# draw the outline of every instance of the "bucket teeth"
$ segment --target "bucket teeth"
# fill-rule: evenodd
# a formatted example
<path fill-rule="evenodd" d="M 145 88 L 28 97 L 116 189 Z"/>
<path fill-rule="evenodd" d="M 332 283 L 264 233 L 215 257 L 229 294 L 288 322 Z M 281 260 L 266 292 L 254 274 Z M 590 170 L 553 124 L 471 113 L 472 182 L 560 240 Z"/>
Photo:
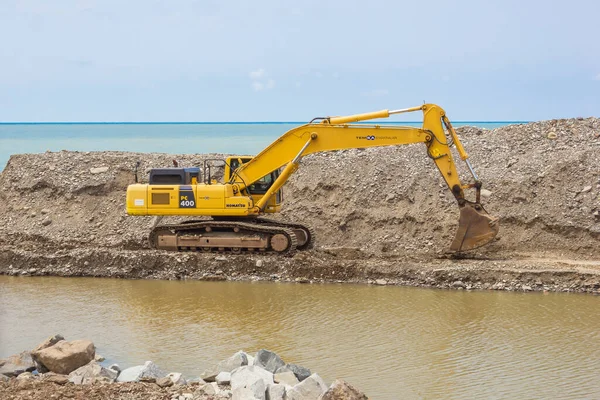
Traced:
<path fill-rule="evenodd" d="M 479 203 L 473 203 L 467 201 L 460 209 L 459 226 L 454 239 L 450 247 L 450 252 L 461 252 L 471 250 L 485 245 L 494 240 L 499 230 L 498 218 L 490 216 Z"/>

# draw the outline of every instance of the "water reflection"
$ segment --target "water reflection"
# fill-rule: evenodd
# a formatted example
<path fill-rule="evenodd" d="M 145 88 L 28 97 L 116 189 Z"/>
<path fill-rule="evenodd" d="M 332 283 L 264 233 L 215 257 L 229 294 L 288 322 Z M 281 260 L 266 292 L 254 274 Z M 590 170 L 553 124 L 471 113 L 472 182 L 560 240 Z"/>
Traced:
<path fill-rule="evenodd" d="M 416 398 L 600 398 L 600 382 L 596 379 L 600 368 L 600 322 L 597 317 L 600 307 L 599 299 L 594 296 L 526 294 L 487 292 L 457 292 L 391 287 L 373 287 L 361 285 L 306 285 L 258 283 L 135 281 L 81 278 L 22 278 L 1 276 L 0 281 L 0 358 L 33 346 L 46 336 L 60 332 L 68 338 L 88 337 L 96 343 L 99 352 L 125 367 L 151 359 L 165 369 L 178 370 L 192 376 L 240 349 L 251 351 L 266 348 L 277 352 L 287 361 L 307 365 L 330 382 L 337 377 L 345 378 L 377 399 Z"/>

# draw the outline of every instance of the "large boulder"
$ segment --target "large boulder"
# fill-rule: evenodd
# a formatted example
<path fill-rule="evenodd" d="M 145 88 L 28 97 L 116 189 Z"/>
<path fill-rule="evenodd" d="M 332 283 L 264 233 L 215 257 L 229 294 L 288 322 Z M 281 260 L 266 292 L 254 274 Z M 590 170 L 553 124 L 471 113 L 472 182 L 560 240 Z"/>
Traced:
<path fill-rule="evenodd" d="M 322 394 L 326 392 L 328 388 L 327 386 L 320 376 L 316 374 L 312 374 L 311 376 L 286 391 L 286 400 L 317 400 Z"/>
<path fill-rule="evenodd" d="M 357 389 L 348 383 L 340 379 L 336 379 L 326 392 L 322 396 L 321 400 L 368 400 L 368 397 Z"/>
<path fill-rule="evenodd" d="M 100 365 L 95 361 L 91 361 L 91 362 L 77 369 L 69 374 L 69 381 L 76 384 L 86 384 L 91 383 L 95 381 L 99 381 L 114 382 L 118 376 L 117 372 L 111 369 L 105 368 Z"/>
<path fill-rule="evenodd" d="M 143 379 L 156 379 L 161 378 L 167 375 L 167 373 L 163 371 L 155 364 L 151 361 L 147 361 L 144 365 L 134 366 L 121 371 L 117 378 L 117 382 L 135 382 L 139 381 Z"/>
<path fill-rule="evenodd" d="M 65 340 L 63 336 L 59 334 L 56 334 L 46 339 L 37 346 L 32 352 L 34 354 L 40 351 L 54 345 L 60 341 Z M 39 373 L 44 373 L 49 372 L 47 368 L 41 363 L 37 359 L 33 354 L 32 356 L 33 360 L 36 367 Z"/>
<path fill-rule="evenodd" d="M 272 373 L 276 372 L 278 368 L 285 366 L 285 364 L 281 358 L 275 353 L 267 350 L 261 349 L 257 354 L 254 360 L 254 365 L 262 368 Z"/>
<path fill-rule="evenodd" d="M 208 382 L 215 381 L 216 376 L 221 372 L 231 372 L 235 369 L 239 367 L 248 365 L 248 356 L 244 351 L 239 351 L 231 357 L 218 363 L 216 366 L 203 372 L 199 377 Z"/>
<path fill-rule="evenodd" d="M 304 380 L 310 376 L 311 375 L 311 371 L 307 368 L 294 364 L 286 364 L 286 365 L 278 368 L 275 373 L 278 373 L 290 371 L 293 372 L 296 377 L 300 382 Z"/>
<path fill-rule="evenodd" d="M 69 341 L 61 340 L 49 347 L 36 351 L 32 352 L 33 357 L 42 365 L 50 371 L 60 374 L 66 375 L 80 367 L 87 364 L 94 359 L 95 353 L 95 348 L 93 343 L 88 340 L 79 340 Z"/>
<path fill-rule="evenodd" d="M 17 376 L 25 372 L 35 371 L 36 367 L 29 351 L 25 351 L 19 354 L 10 356 L 9 358 L 3 361 L 0 367 L 0 374 L 5 375 L 11 377 Z"/>
<path fill-rule="evenodd" d="M 232 388 L 234 399 L 242 395 L 247 397 L 251 391 L 253 397 L 260 400 L 265 400 L 265 396 L 267 385 L 274 383 L 272 373 L 256 366 L 242 366 L 231 372 L 231 390 Z"/>

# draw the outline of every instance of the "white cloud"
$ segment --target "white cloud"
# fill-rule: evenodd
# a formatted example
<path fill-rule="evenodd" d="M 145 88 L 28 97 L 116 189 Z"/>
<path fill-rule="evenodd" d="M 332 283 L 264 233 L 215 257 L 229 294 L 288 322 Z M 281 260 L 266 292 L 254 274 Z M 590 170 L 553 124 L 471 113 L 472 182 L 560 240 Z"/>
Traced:
<path fill-rule="evenodd" d="M 339 78 L 339 74 L 338 72 L 334 72 L 332 75 L 332 76 L 334 79 L 338 79 Z"/>
<path fill-rule="evenodd" d="M 389 93 L 390 92 L 386 89 L 376 89 L 374 90 L 373 90 L 366 92 L 363 93 L 363 96 L 372 97 L 380 97 L 387 96 Z"/>
<path fill-rule="evenodd" d="M 298 88 L 302 86 L 302 83 L 299 81 L 298 80 L 295 84 L 296 87 Z"/>
<path fill-rule="evenodd" d="M 318 78 L 322 78 L 323 76 L 323 74 L 319 71 L 317 71 L 313 74 Z"/>
<path fill-rule="evenodd" d="M 593 80 L 598 81 L 600 81 L 600 73 L 596 75 L 593 79 Z"/>
<path fill-rule="evenodd" d="M 268 74 L 264 68 L 260 68 L 248 74 L 252 81 L 251 84 L 253 90 L 258 92 L 260 91 L 273 89 L 275 86 L 275 79 L 268 78 Z"/>
<path fill-rule="evenodd" d="M 259 69 L 250 72 L 249 75 L 251 79 L 256 80 L 263 78 L 265 76 L 266 72 L 263 68 L 259 68 Z"/>

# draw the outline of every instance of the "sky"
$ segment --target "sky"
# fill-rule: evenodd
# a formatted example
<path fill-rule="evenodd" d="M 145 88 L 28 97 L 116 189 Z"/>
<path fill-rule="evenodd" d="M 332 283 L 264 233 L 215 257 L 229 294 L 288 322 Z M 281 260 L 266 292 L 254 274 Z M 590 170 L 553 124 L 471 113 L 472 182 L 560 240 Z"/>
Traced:
<path fill-rule="evenodd" d="M 25 121 L 307 121 L 315 117 L 350 114 L 435 103 L 444 108 L 452 121 L 542 120 L 554 118 L 600 116 L 600 1 L 523 0 L 455 1 L 430 0 L 425 2 L 331 0 L 256 0 L 252 1 L 234 0 L 0 0 L 0 122 Z M 421 116 L 411 115 L 408 120 L 419 120 Z"/>

